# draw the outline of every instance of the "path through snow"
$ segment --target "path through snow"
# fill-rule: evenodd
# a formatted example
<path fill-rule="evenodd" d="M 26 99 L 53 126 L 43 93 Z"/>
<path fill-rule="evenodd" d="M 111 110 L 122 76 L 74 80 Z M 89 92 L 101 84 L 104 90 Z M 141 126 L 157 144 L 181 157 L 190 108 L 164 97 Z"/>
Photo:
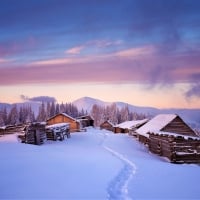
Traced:
<path fill-rule="evenodd" d="M 118 174 L 109 184 L 107 189 L 108 195 L 108 199 L 131 199 L 128 195 L 128 185 L 133 176 L 136 172 L 136 167 L 135 163 L 134 163 L 118 152 L 110 148 L 105 145 L 105 142 L 109 135 L 109 134 L 104 133 L 104 136 L 101 144 L 105 150 L 106 149 L 109 152 L 115 157 L 123 162 L 124 166 Z"/>

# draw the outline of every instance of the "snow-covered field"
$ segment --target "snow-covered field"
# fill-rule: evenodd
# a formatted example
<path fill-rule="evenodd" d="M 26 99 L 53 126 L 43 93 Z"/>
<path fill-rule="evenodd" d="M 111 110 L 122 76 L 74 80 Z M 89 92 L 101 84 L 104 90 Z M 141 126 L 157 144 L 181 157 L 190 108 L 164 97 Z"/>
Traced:
<path fill-rule="evenodd" d="M 0 199 L 200 199 L 200 166 L 193 164 L 172 164 L 161 157 L 155 155 L 148 152 L 147 148 L 128 135 L 114 134 L 108 131 L 89 128 L 86 132 L 74 133 L 71 138 L 61 142 L 48 141 L 44 144 L 40 146 L 19 143 L 16 138 L 16 135 L 11 135 L 0 137 Z"/>

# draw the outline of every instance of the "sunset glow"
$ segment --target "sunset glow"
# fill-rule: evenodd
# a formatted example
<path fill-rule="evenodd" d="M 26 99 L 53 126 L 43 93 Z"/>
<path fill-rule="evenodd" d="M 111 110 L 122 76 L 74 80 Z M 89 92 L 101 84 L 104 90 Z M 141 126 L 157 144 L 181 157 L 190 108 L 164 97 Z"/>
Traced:
<path fill-rule="evenodd" d="M 170 1 L 160 0 L 142 0 L 106 1 L 52 0 L 36 0 L 20 1 L 0 1 L 0 76 L 0 102 L 8 102 L 12 103 L 22 101 L 20 94 L 31 97 L 44 95 L 55 97 L 58 102 L 69 102 L 84 96 L 89 96 L 107 101 L 123 101 L 134 105 L 145 106 L 152 106 L 160 108 L 200 108 L 200 28 L 199 24 L 200 18 L 200 2 L 195 0 Z"/>

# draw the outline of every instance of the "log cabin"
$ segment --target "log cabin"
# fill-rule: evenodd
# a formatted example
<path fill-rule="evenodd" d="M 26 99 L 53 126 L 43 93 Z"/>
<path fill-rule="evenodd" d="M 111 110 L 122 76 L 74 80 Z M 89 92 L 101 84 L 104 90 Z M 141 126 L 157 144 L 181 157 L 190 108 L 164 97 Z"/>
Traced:
<path fill-rule="evenodd" d="M 80 131 L 81 127 L 80 121 L 70 116 L 65 113 L 60 113 L 48 119 L 47 120 L 47 125 L 51 125 L 59 123 L 69 123 L 70 128 L 70 132 L 75 132 Z"/>
<path fill-rule="evenodd" d="M 82 128 L 89 127 L 90 126 L 94 126 L 94 119 L 89 115 L 83 115 L 85 116 L 80 116 L 75 119 L 79 120 L 82 126 Z"/>
<path fill-rule="evenodd" d="M 160 114 L 155 117 L 136 131 L 138 134 L 139 141 L 147 145 L 150 151 L 161 156 L 167 157 L 171 162 L 176 163 L 200 163 L 200 137 L 181 119 L 178 115 L 172 114 Z"/>
<path fill-rule="evenodd" d="M 144 125 L 143 126 L 136 130 L 136 132 L 138 135 L 139 141 L 141 141 L 143 143 L 148 143 L 149 133 L 152 132 L 158 132 L 162 131 L 165 132 L 169 132 L 184 135 L 188 136 L 192 136 L 196 137 L 197 136 L 195 132 L 177 115 L 175 114 L 160 114 L 156 116 Z"/>
<path fill-rule="evenodd" d="M 100 129 L 104 129 L 114 132 L 114 124 L 108 120 L 107 120 L 100 125 Z"/>

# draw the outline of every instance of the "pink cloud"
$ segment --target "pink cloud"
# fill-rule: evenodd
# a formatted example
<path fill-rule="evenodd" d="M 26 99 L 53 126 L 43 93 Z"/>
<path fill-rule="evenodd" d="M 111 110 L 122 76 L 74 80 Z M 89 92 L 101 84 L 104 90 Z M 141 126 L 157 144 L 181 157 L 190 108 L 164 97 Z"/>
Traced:
<path fill-rule="evenodd" d="M 39 83 L 80 83 L 84 82 L 97 83 L 97 82 L 104 83 L 111 83 L 115 82 L 119 83 L 130 82 L 155 84 L 159 83 L 166 84 L 170 84 L 178 82 L 194 82 L 193 75 L 199 73 L 200 73 L 199 68 L 200 58 L 196 55 L 192 55 L 192 61 L 190 55 L 177 55 L 167 56 L 158 54 L 155 47 L 149 46 L 139 48 L 133 48 L 119 51 L 115 53 L 82 57 L 80 56 L 65 58 L 48 60 L 38 61 L 23 66 L 4 68 L 0 69 L 1 76 L 0 83 L 2 85 L 20 84 Z"/>
<path fill-rule="evenodd" d="M 80 54 L 80 52 L 86 47 L 82 46 L 76 46 L 78 47 L 74 47 L 70 49 L 65 51 L 65 53 L 70 54 L 76 54 L 74 55 Z"/>

